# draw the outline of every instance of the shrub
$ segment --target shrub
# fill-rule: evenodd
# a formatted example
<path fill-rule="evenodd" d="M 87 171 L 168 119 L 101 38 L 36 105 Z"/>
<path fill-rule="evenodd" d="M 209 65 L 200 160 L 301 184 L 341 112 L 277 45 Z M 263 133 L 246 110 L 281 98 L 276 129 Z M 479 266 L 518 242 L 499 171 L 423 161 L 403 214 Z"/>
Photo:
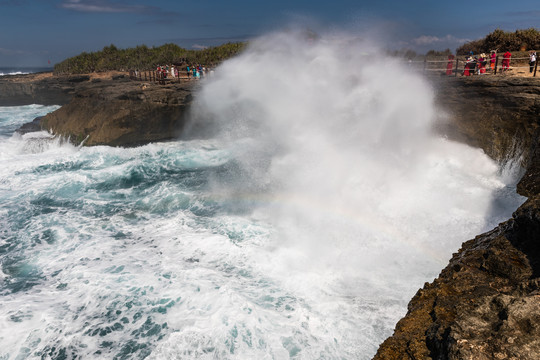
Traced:
<path fill-rule="evenodd" d="M 484 52 L 487 53 L 491 50 L 497 50 L 498 52 L 513 51 L 520 51 L 523 47 L 525 50 L 540 49 L 540 31 L 534 28 L 530 28 L 523 30 L 517 30 L 514 32 L 507 32 L 500 29 L 495 30 L 482 39 L 468 42 L 457 48 L 456 53 L 459 55 L 468 55 L 472 50 L 475 54 Z"/>
<path fill-rule="evenodd" d="M 214 66 L 227 59 L 234 56 L 240 52 L 245 48 L 246 43 L 229 43 L 214 47 L 207 48 L 202 50 L 187 50 L 171 43 L 156 47 L 149 48 L 145 45 L 140 45 L 134 48 L 123 49 L 119 49 L 114 45 L 106 46 L 100 51 L 88 53 L 84 52 L 76 56 L 67 59 L 54 65 L 54 74 L 76 74 L 107 71 L 115 70 L 124 71 L 131 69 L 146 70 L 153 70 L 158 65 L 186 63 L 193 64 L 203 64 L 209 66 Z"/>

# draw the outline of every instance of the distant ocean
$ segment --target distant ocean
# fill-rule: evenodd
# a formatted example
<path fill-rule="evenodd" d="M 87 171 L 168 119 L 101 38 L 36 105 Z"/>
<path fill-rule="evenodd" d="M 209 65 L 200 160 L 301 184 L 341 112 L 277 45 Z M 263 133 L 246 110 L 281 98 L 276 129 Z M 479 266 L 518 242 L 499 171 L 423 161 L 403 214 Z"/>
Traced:
<path fill-rule="evenodd" d="M 26 74 L 44 72 L 53 71 L 53 67 L 0 67 L 0 76 L 11 75 L 15 75 Z"/>

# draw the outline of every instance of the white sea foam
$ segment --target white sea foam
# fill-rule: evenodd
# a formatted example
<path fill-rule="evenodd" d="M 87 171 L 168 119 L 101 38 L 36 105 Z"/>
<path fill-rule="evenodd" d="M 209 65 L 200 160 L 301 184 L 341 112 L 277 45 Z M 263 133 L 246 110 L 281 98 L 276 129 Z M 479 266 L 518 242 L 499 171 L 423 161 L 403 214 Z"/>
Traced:
<path fill-rule="evenodd" d="M 254 42 L 245 54 L 224 64 L 200 94 L 200 117 L 214 120 L 211 129 L 219 128 L 219 138 L 235 147 L 241 147 L 237 155 L 245 178 L 244 193 L 226 184 L 216 190 L 232 196 L 262 196 L 269 206 L 258 211 L 269 218 L 275 232 L 267 249 L 258 253 L 258 265 L 281 282 L 281 286 L 302 296 L 314 311 L 327 315 L 324 326 L 343 336 L 339 343 L 353 351 L 346 356 L 372 353 L 380 341 L 390 334 L 394 323 L 405 311 L 405 303 L 424 282 L 432 280 L 463 241 L 491 228 L 508 216 L 522 200 L 501 194 L 509 190 L 498 174 L 500 168 L 480 150 L 448 141 L 432 130 L 437 117 L 430 85 L 396 61 L 382 57 L 380 51 L 366 42 L 349 40 L 345 34 L 336 41 L 326 38 L 311 40 L 295 32 L 274 34 Z M 503 206 L 494 206 L 494 198 L 503 199 Z M 377 310 L 359 310 L 374 303 Z M 263 181 L 265 191 L 258 191 Z"/>
<path fill-rule="evenodd" d="M 128 149 L 105 147 L 79 148 L 47 138 L 48 134 L 0 137 L 0 264 L 0 358 L 80 357 L 85 358 L 272 359 L 371 358 L 380 342 L 388 336 L 417 288 L 437 274 L 460 243 L 504 220 L 523 200 L 512 193 L 511 178 L 500 176 L 498 167 L 479 150 L 444 140 L 430 130 L 438 111 L 433 107 L 431 89 L 424 81 L 387 59 L 385 72 L 369 59 L 377 52 L 366 44 L 323 38 L 311 41 L 291 32 L 259 39 L 245 54 L 222 65 L 197 97 L 202 107 L 193 116 L 205 119 L 210 139 L 184 141 L 159 143 Z M 25 121 L 9 118 L 11 130 Z M 35 146 L 35 138 L 48 145 Z M 53 109 L 43 108 L 38 116 Z"/>

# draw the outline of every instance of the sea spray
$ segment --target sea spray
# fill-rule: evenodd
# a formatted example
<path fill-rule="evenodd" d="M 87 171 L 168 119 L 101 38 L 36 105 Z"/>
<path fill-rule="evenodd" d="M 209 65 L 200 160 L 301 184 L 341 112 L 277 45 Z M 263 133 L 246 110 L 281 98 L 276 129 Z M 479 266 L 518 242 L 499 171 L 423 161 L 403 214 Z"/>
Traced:
<path fill-rule="evenodd" d="M 509 191 L 497 175 L 498 167 L 478 149 L 447 141 L 433 130 L 438 114 L 433 102 L 433 92 L 428 83 L 396 59 L 392 59 L 368 42 L 350 38 L 344 35 L 314 39 L 298 31 L 269 35 L 252 43 L 245 54 L 224 64 L 199 94 L 199 112 L 215 135 L 235 151 L 243 191 L 229 188 L 229 184 L 217 184 L 214 190 L 231 198 L 259 198 L 262 205 L 255 212 L 269 220 L 274 232 L 266 250 L 258 254 L 258 264 L 280 281 L 281 286 L 306 298 L 315 311 L 328 315 L 328 323 L 342 336 L 340 344 L 353 347 L 360 342 L 363 353 L 390 334 L 393 324 L 405 310 L 405 303 L 424 282 L 433 279 L 462 242 L 506 219 L 521 200 L 503 196 L 494 202 L 494 193 Z M 373 321 L 373 311 L 353 310 L 356 303 L 366 305 L 380 302 L 400 303 L 401 309 L 393 313 L 391 305 L 369 330 L 354 331 L 354 326 L 343 326 L 348 321 L 361 327 Z M 339 302 L 328 305 L 336 298 L 349 299 L 350 312 L 345 314 Z"/>
<path fill-rule="evenodd" d="M 428 84 L 395 61 L 382 56 L 380 50 L 346 36 L 313 38 L 297 33 L 275 34 L 256 41 L 244 54 L 223 64 L 202 87 L 188 140 L 159 143 L 127 149 L 102 146 L 78 148 L 52 139 L 45 133 L 10 136 L 17 126 L 32 119 L 21 106 L 0 119 L 0 223 L 0 358 L 92 358 L 333 359 L 369 359 L 406 310 L 407 301 L 421 284 L 434 278 L 460 243 L 504 220 L 522 201 L 499 175 L 497 166 L 479 150 L 447 141 L 431 132 L 437 113 Z M 43 115 L 52 108 L 41 108 L 35 116 Z"/>

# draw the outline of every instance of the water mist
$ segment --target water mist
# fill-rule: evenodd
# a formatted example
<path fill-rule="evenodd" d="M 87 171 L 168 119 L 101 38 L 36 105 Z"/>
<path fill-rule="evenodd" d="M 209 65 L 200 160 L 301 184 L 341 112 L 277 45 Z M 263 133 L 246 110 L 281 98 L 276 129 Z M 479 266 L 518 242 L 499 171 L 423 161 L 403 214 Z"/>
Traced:
<path fill-rule="evenodd" d="M 481 150 L 448 141 L 432 131 L 438 110 L 433 106 L 433 91 L 425 80 L 398 60 L 383 56 L 384 52 L 365 41 L 351 38 L 343 34 L 315 39 L 302 33 L 290 32 L 270 35 L 253 42 L 245 53 L 221 66 L 200 92 L 195 121 L 203 122 L 231 152 L 238 163 L 239 181 L 233 185 L 216 182 L 214 191 L 221 197 L 255 204 L 253 216 L 270 222 L 273 227 L 272 239 L 255 256 L 260 267 L 287 288 L 306 299 L 315 312 L 329 320 L 318 330 L 336 338 L 346 355 L 372 353 L 379 342 L 391 334 L 394 323 L 405 311 L 406 302 L 423 283 L 433 279 L 463 242 L 505 220 L 522 200 L 511 198 L 494 214 L 490 213 L 493 198 L 507 189 L 498 174 L 498 167 Z"/>

